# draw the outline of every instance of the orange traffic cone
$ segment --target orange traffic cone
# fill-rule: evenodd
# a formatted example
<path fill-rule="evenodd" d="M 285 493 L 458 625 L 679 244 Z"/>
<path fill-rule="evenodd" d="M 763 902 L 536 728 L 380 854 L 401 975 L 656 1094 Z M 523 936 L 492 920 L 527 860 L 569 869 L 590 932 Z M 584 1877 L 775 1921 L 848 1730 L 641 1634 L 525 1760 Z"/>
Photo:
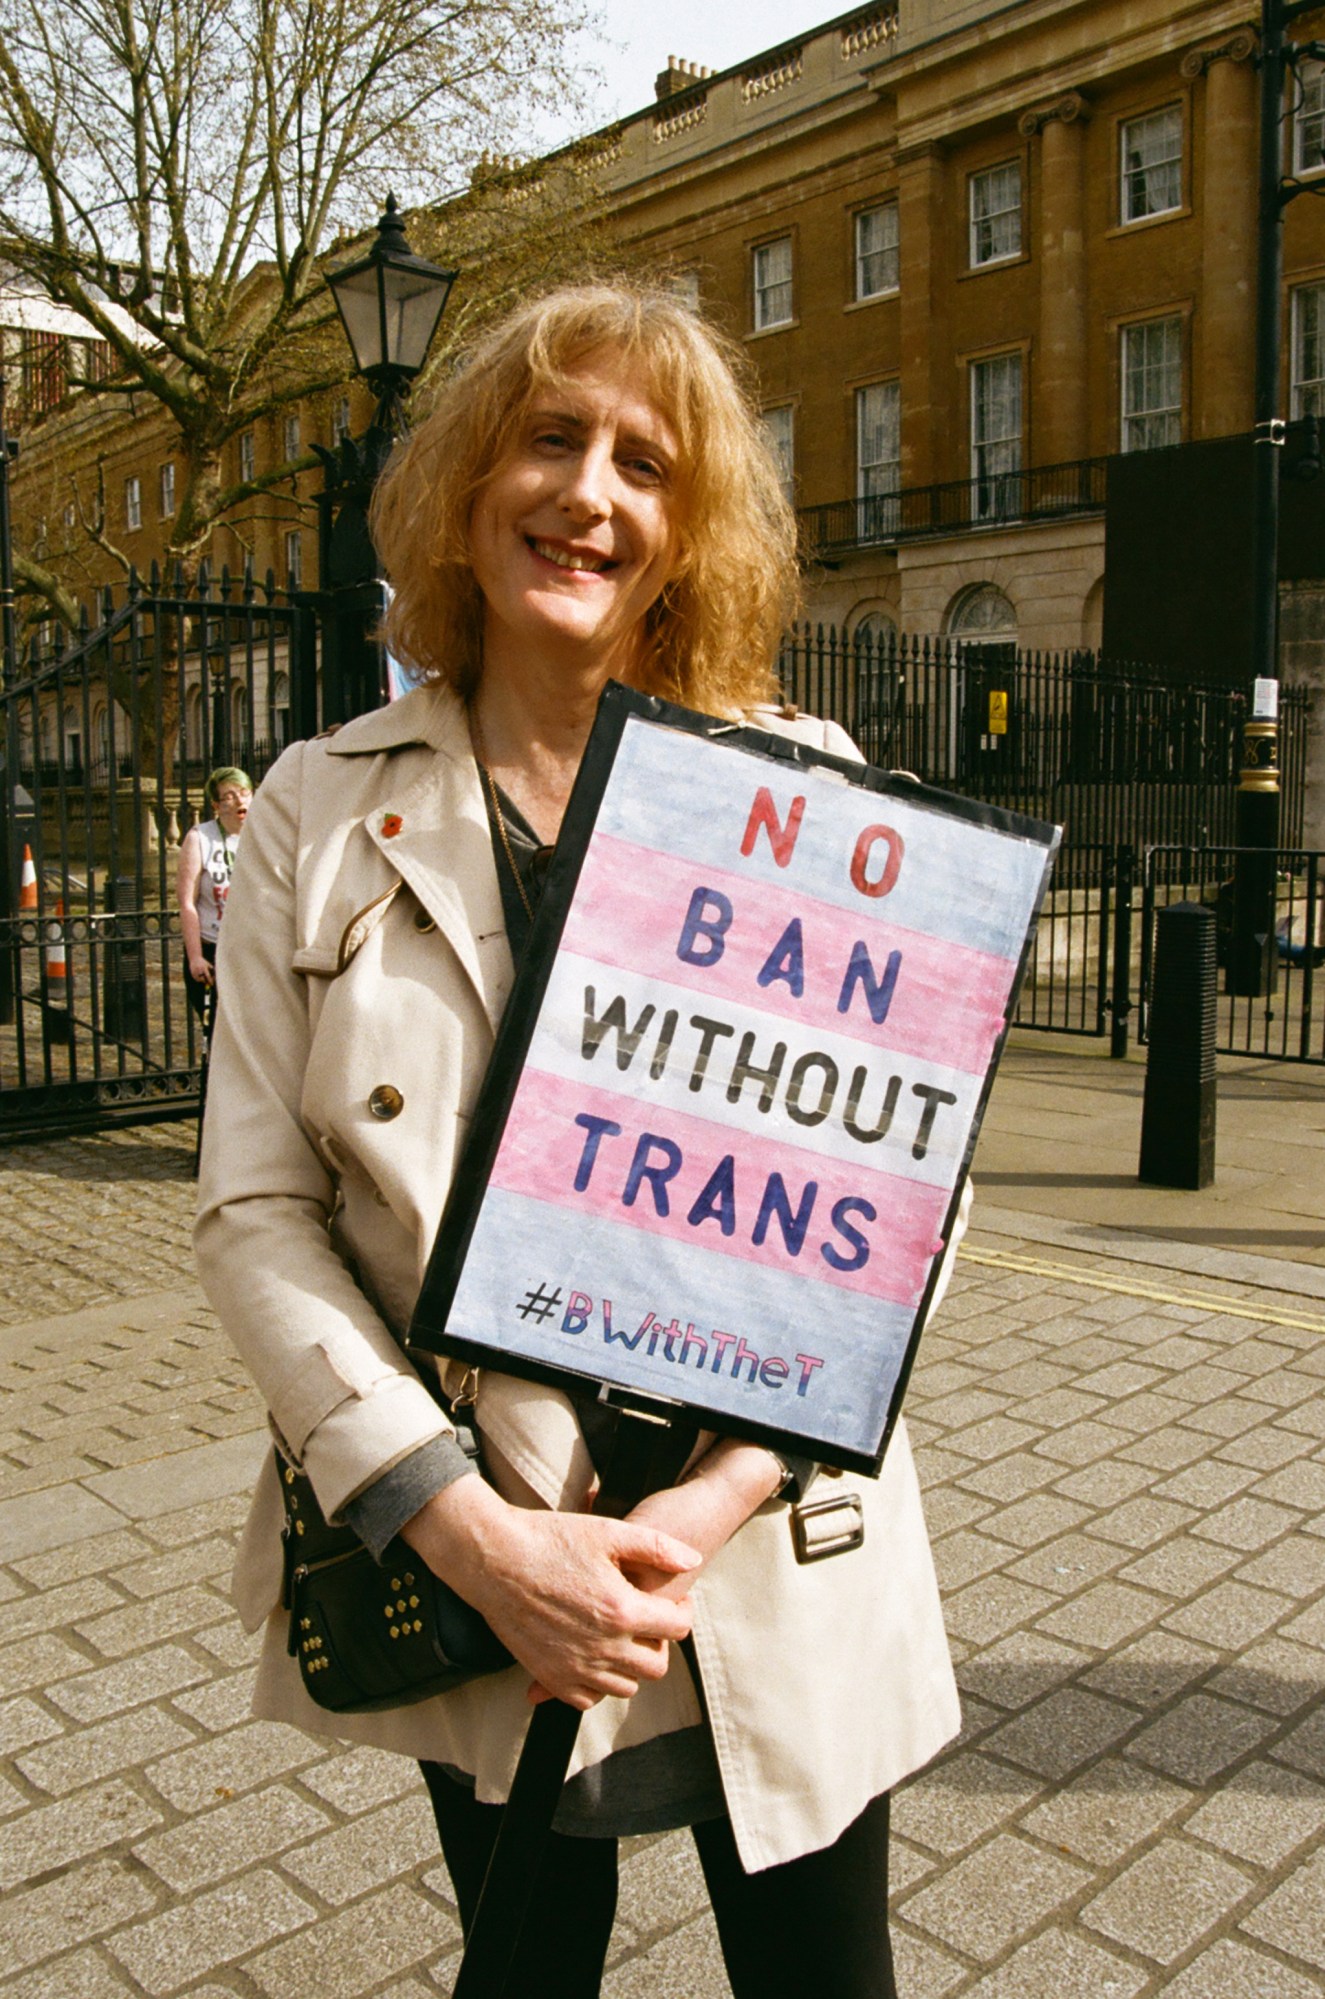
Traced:
<path fill-rule="evenodd" d="M 25 844 L 23 857 L 18 906 L 20 912 L 37 909 L 39 900 L 37 876 L 30 846 Z"/>
<path fill-rule="evenodd" d="M 68 974 L 63 917 L 66 909 L 62 900 L 56 900 L 55 918 L 44 926 L 47 940 L 44 953 L 45 985 L 43 996 L 43 1021 L 45 1034 L 50 1045 L 73 1045 L 73 1021 L 69 1011 Z"/>
<path fill-rule="evenodd" d="M 67 1004 L 67 988 L 68 972 L 63 920 L 65 913 L 64 900 L 56 900 L 55 919 L 46 925 L 47 944 L 45 951 L 45 960 L 49 1002 L 62 1005 Z"/>

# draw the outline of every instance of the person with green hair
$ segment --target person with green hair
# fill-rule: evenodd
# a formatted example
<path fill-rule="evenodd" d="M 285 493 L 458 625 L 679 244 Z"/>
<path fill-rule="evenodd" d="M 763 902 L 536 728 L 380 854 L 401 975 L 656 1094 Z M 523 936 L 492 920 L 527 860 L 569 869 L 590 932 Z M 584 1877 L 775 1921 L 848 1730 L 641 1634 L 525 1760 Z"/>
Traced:
<path fill-rule="evenodd" d="M 206 797 L 213 815 L 190 828 L 182 842 L 177 878 L 177 895 L 184 952 L 185 987 L 189 1005 L 209 1034 L 214 1004 L 216 947 L 240 837 L 252 801 L 253 785 L 248 775 L 236 766 L 221 766 L 211 772 L 206 782 Z"/>

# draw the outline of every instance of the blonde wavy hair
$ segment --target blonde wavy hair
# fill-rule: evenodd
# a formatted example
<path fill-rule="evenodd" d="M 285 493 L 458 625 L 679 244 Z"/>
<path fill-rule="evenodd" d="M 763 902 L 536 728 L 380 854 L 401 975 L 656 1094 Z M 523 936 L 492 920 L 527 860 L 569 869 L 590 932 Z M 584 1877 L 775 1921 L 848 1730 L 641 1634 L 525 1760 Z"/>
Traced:
<path fill-rule="evenodd" d="M 641 361 L 651 398 L 677 435 L 679 557 L 676 568 L 645 617 L 645 644 L 635 678 L 642 690 L 709 712 L 733 714 L 778 694 L 773 669 L 779 636 L 799 604 L 795 524 L 763 427 L 744 387 L 745 357 L 701 317 L 663 289 L 624 282 L 563 287 L 519 308 L 483 336 L 460 368 L 441 386 L 430 412 L 393 456 L 373 498 L 372 533 L 394 591 L 384 630 L 389 646 L 421 679 L 445 679 L 465 698 L 476 687 L 482 668 L 483 600 L 469 563 L 469 525 L 475 498 L 508 454 L 533 399 L 563 386 L 576 365 L 604 350 Z"/>

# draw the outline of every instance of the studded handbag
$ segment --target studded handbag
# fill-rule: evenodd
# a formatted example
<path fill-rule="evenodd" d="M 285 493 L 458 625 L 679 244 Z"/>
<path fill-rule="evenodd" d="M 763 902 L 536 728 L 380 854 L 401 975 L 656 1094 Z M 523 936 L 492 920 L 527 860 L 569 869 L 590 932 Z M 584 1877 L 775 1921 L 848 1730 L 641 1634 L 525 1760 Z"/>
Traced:
<path fill-rule="evenodd" d="M 276 1459 L 284 1507 L 284 1603 L 289 1612 L 289 1651 L 298 1661 L 304 1687 L 313 1701 L 334 1713 L 368 1712 L 413 1704 L 512 1663 L 511 1655 L 477 1611 L 440 1580 L 400 1537 L 391 1540 L 379 1563 L 351 1528 L 326 1522 L 307 1476 L 289 1464 L 278 1449 Z"/>

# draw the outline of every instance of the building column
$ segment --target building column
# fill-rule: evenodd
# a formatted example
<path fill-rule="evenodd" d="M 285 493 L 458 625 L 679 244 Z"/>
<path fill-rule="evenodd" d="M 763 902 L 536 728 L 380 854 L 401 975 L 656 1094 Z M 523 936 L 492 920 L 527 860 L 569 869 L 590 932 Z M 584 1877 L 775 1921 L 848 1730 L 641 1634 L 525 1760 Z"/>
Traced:
<path fill-rule="evenodd" d="M 1039 333 L 1035 369 L 1031 447 L 1034 462 L 1046 466 L 1088 457 L 1090 447 L 1087 384 L 1087 289 L 1084 134 L 1088 113 L 1083 97 L 1073 91 L 1051 107 L 1026 113 L 1019 126 L 1026 137 L 1041 132 L 1040 185 L 1041 226 L 1039 286 Z"/>
<path fill-rule="evenodd" d="M 1256 307 L 1258 94 L 1251 33 L 1241 33 L 1219 48 L 1189 52 L 1180 66 L 1188 81 L 1205 74 L 1203 171 L 1200 189 L 1203 269 L 1201 315 L 1193 373 L 1193 437 L 1206 438 L 1244 433 L 1252 429 Z"/>
<path fill-rule="evenodd" d="M 899 237 L 901 478 L 903 487 L 926 486 L 964 473 L 949 469 L 940 442 L 948 424 L 952 398 L 952 358 L 945 330 L 948 318 L 948 275 L 953 267 L 945 245 L 944 161 L 938 144 L 926 143 L 898 152 Z"/>

